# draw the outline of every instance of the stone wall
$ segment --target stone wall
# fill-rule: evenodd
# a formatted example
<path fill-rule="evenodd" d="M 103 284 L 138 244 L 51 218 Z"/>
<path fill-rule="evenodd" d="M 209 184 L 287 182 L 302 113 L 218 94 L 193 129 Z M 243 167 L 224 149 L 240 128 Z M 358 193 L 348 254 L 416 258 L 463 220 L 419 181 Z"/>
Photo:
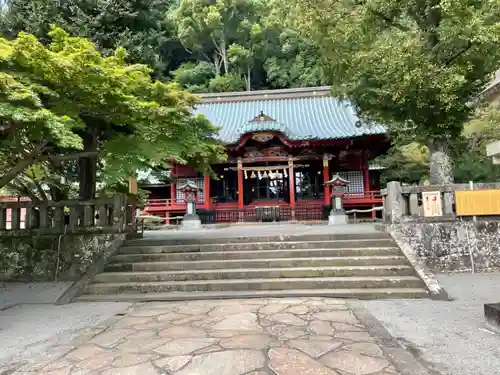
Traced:
<path fill-rule="evenodd" d="M 396 231 L 404 241 L 408 243 L 417 256 L 424 261 L 429 268 L 435 271 L 450 271 L 463 272 L 472 270 L 472 262 L 476 272 L 484 272 L 500 270 L 500 221 L 480 221 L 474 222 L 470 221 L 462 222 L 453 220 L 445 222 L 433 222 L 417 221 L 391 225 L 390 231 Z M 471 260 L 471 250 L 473 262 Z"/>
<path fill-rule="evenodd" d="M 58 270 L 57 275 L 59 280 L 77 280 L 86 271 L 89 266 L 100 258 L 109 256 L 118 248 L 125 238 L 125 234 L 96 233 L 90 234 L 68 234 L 61 237 L 61 241 L 59 257 L 59 264 L 57 260 L 59 235 L 38 235 L 29 231 L 23 231 L 23 235 L 12 236 L 7 232 L 0 232 L 0 281 L 29 280 L 46 281 L 55 279 L 57 266 Z"/>

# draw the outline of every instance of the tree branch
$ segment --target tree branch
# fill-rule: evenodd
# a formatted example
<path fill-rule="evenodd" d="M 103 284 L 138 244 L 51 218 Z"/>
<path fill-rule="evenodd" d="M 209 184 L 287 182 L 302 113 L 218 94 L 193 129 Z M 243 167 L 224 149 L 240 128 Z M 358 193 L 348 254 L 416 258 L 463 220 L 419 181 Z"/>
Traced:
<path fill-rule="evenodd" d="M 47 141 L 37 145 L 29 156 L 15 165 L 13 167 L 0 177 L 0 188 L 4 187 L 5 185 L 9 183 L 17 176 L 21 173 L 27 168 L 39 160 L 40 155 L 47 144 Z"/>
<path fill-rule="evenodd" d="M 370 13 L 383 21 L 389 26 L 391 26 L 402 31 L 408 31 L 411 29 L 399 23 L 395 20 L 381 12 L 368 6 L 368 4 L 364 1 L 357 1 L 356 4 L 362 6 L 364 6 Z"/>
<path fill-rule="evenodd" d="M 448 66 L 449 65 L 455 60 L 463 54 L 467 52 L 471 48 L 473 44 L 471 41 L 467 41 L 467 46 L 454 54 L 447 59 L 444 63 L 444 66 Z"/>
<path fill-rule="evenodd" d="M 47 161 L 49 160 L 54 162 L 57 161 L 65 161 L 96 156 L 98 156 L 99 152 L 97 151 L 88 151 L 86 152 L 82 152 L 74 153 L 66 155 L 49 155 L 43 156 L 38 159 L 41 161 Z"/>
<path fill-rule="evenodd" d="M 18 182 L 18 184 L 11 182 L 6 185 L 7 186 L 17 191 L 21 194 L 18 195 L 23 195 L 27 196 L 34 202 L 40 202 L 40 200 L 36 195 L 32 193 L 28 187 L 20 182 Z"/>

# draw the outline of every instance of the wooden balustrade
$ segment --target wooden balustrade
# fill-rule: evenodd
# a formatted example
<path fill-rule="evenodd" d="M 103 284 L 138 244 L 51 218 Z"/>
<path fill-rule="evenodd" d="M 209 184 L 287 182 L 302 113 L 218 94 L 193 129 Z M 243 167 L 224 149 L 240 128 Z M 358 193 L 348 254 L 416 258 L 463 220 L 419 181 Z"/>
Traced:
<path fill-rule="evenodd" d="M 117 194 L 110 198 L 97 199 L 85 201 L 77 200 L 32 202 L 34 201 L 0 201 L 0 231 L 32 230 L 45 233 L 69 233 L 95 231 L 103 231 L 122 232 L 128 230 L 135 225 L 135 203 L 127 200 L 126 196 L 122 194 Z"/>

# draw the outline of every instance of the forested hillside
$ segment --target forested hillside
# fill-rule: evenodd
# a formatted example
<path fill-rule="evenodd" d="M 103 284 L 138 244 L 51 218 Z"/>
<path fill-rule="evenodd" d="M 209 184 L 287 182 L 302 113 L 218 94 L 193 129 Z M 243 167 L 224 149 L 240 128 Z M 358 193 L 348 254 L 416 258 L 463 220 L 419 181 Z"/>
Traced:
<path fill-rule="evenodd" d="M 72 35 L 85 37 L 96 43 L 102 53 L 109 54 L 118 46 L 127 49 L 129 62 L 147 64 L 153 68 L 155 78 L 176 81 L 191 92 L 215 92 L 310 86 L 323 84 L 318 52 L 313 42 L 302 37 L 296 32 L 286 27 L 273 12 L 276 7 L 275 1 L 253 0 L 195 1 L 163 0 L 9 0 L 2 18 L 1 31 L 6 37 L 13 38 L 21 31 L 29 32 L 46 41 L 50 25 L 57 24 Z"/>
<path fill-rule="evenodd" d="M 449 156 L 444 177 L 462 181 L 492 181 L 500 178 L 500 170 L 486 157 L 484 147 L 486 141 L 498 138 L 500 125 L 497 105 L 479 109 L 474 117 L 468 102 L 490 78 L 493 70 L 498 68 L 500 36 L 497 19 L 500 15 L 499 6 L 487 1 L 479 1 L 476 7 L 462 0 L 447 4 L 440 16 L 448 21 L 438 25 L 442 39 L 430 49 L 426 42 L 434 43 L 423 25 L 416 21 L 412 10 L 417 1 L 396 2 L 385 0 L 368 5 L 364 2 L 336 2 L 332 0 L 291 0 L 287 2 L 272 0 L 6 0 L 2 8 L 0 31 L 5 38 L 14 39 L 21 31 L 33 34 L 47 45 L 51 39 L 48 34 L 54 23 L 72 35 L 90 39 L 104 56 L 111 56 L 119 46 L 126 50 L 125 62 L 146 64 L 150 67 L 152 78 L 165 82 L 175 82 L 192 93 L 237 91 L 327 85 L 332 85 L 334 92 L 355 100 L 368 120 L 377 120 L 389 124 L 394 145 L 389 154 L 376 161 L 386 167 L 383 178 L 387 180 L 396 179 L 411 183 L 433 178 L 429 171 L 429 148 L 439 140 L 438 154 Z"/>

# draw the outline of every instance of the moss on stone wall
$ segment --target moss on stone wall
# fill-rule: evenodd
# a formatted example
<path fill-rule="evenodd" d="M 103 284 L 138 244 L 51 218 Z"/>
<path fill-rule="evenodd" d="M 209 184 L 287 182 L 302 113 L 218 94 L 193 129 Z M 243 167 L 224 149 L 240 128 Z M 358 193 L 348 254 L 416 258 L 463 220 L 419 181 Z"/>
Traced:
<path fill-rule="evenodd" d="M 13 237 L 0 234 L 0 280 L 4 281 L 21 280 L 35 280 L 39 281 L 54 280 L 57 272 L 58 280 L 77 280 L 94 261 L 101 257 L 105 250 L 111 246 L 117 241 L 123 241 L 125 235 L 119 234 L 69 234 L 62 237 L 59 255 L 58 251 L 59 235 L 39 235 L 27 232 L 25 235 Z"/>
<path fill-rule="evenodd" d="M 401 231 L 407 241 L 419 257 L 425 260 L 428 267 L 437 271 L 455 271 L 459 272 L 470 271 L 472 267 L 471 254 L 474 262 L 475 270 L 479 272 L 495 271 L 500 270 L 500 221 L 485 221 L 480 220 L 476 222 L 466 221 L 434 222 L 418 222 L 393 225 L 393 227 Z"/>

